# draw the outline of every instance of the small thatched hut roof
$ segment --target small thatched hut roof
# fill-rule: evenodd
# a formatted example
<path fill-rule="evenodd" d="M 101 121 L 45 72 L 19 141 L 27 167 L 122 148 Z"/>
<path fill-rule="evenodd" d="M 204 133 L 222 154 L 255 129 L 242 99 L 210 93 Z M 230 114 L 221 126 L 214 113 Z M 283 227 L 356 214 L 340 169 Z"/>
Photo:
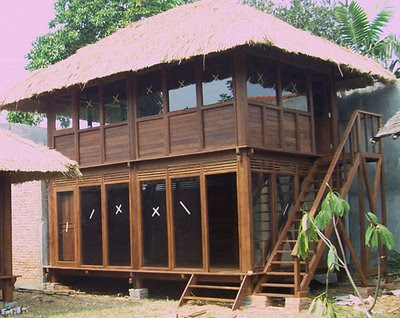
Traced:
<path fill-rule="evenodd" d="M 374 139 L 377 140 L 382 137 L 391 136 L 395 139 L 397 139 L 400 135 L 400 111 L 398 111 L 394 116 L 390 118 L 387 122 L 378 132 Z"/>
<path fill-rule="evenodd" d="M 40 107 L 38 98 L 53 91 L 77 85 L 84 85 L 90 81 L 129 71 L 139 71 L 156 65 L 186 60 L 196 56 L 205 56 L 209 54 L 228 50 L 241 46 L 254 46 L 277 49 L 279 51 L 321 61 L 333 66 L 346 78 L 357 76 L 365 87 L 372 79 L 386 83 L 395 80 L 394 75 L 383 68 L 376 62 L 309 33 L 298 29 L 272 16 L 233 0 L 204 0 L 178 7 L 152 17 L 135 22 L 94 44 L 85 46 L 66 59 L 46 68 L 32 72 L 30 76 L 10 90 L 0 101 L 0 108 L 15 109 L 34 109 Z M 346 83 L 348 89 L 353 85 Z"/>
<path fill-rule="evenodd" d="M 6 130 L 0 129 L 0 173 L 10 174 L 12 183 L 18 183 L 28 181 L 53 178 L 62 176 L 75 177 L 80 177 L 81 175 L 76 162 L 69 159 L 55 150 L 51 150 L 44 146 L 36 144 L 29 140 L 20 137 Z"/>

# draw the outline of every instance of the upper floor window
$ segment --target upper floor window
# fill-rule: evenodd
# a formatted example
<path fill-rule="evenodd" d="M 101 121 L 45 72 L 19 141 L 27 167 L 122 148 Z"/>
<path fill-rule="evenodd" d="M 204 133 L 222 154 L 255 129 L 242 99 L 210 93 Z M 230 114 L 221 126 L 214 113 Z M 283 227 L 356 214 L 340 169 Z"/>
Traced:
<path fill-rule="evenodd" d="M 82 129 L 96 127 L 100 126 L 100 108 L 98 92 L 98 86 L 94 86 L 87 88 L 80 92 L 78 101 L 79 107 L 79 128 Z"/>
<path fill-rule="evenodd" d="M 120 80 L 105 84 L 103 92 L 104 108 L 104 114 L 105 124 L 110 124 L 110 123 L 126 121 L 127 119 L 127 103 L 126 84 L 126 80 Z"/>
<path fill-rule="evenodd" d="M 306 75 L 303 71 L 290 67 L 285 66 L 281 68 L 282 88 L 282 99 L 283 107 L 289 108 L 301 111 L 308 111 L 307 85 Z"/>
<path fill-rule="evenodd" d="M 71 94 L 64 94 L 66 95 L 56 96 L 54 100 L 55 116 L 55 126 L 56 130 L 68 129 L 73 127 L 72 110 L 72 101 Z"/>
<path fill-rule="evenodd" d="M 148 116 L 155 115 L 163 113 L 163 95 L 161 87 L 161 72 L 152 72 L 141 75 L 138 79 L 138 117 Z"/>
<path fill-rule="evenodd" d="M 249 57 L 248 64 L 247 88 L 248 100 L 258 102 L 270 105 L 277 105 L 275 80 L 276 76 L 276 67 L 272 63 L 267 60 L 256 57 Z"/>
<path fill-rule="evenodd" d="M 194 65 L 191 63 L 187 65 L 179 65 L 168 68 L 168 74 L 167 79 L 168 85 L 169 111 L 174 111 L 183 109 L 196 107 L 196 88 L 194 72 Z"/>
<path fill-rule="evenodd" d="M 233 86 L 233 82 L 231 72 L 231 62 L 230 55 L 224 55 L 206 59 L 205 68 L 202 75 L 203 105 L 207 105 L 225 102 L 233 100 L 234 95 Z"/>

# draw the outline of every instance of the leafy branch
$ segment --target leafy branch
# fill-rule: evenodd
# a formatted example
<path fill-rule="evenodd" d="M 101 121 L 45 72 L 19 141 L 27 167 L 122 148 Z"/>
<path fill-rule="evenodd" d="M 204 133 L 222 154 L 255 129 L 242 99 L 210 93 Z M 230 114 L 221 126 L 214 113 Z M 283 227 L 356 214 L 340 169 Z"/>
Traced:
<path fill-rule="evenodd" d="M 327 274 L 344 269 L 357 297 L 361 300 L 364 314 L 368 317 L 371 317 L 372 311 L 376 303 L 380 286 L 381 270 L 380 264 L 381 260 L 381 249 L 378 248 L 378 280 L 375 292 L 374 301 L 370 308 L 366 308 L 352 276 L 346 261 L 345 252 L 337 226 L 339 220 L 349 212 L 350 207 L 347 201 L 337 192 L 332 191 L 328 184 L 329 191 L 321 205 L 321 209 L 315 218 L 305 211 L 300 222 L 298 237 L 297 241 L 298 245 L 297 256 L 305 261 L 309 256 L 310 242 L 321 240 L 328 247 L 327 266 L 328 270 Z M 367 212 L 367 219 L 370 223 L 365 236 L 365 245 L 373 248 L 378 247 L 384 247 L 392 249 L 394 245 L 394 239 L 392 233 L 383 225 L 378 222 L 377 216 L 370 212 Z M 334 318 L 336 315 L 333 305 L 328 298 L 328 280 L 326 280 L 326 290 L 312 301 L 309 311 L 322 317 Z M 340 256 L 335 246 L 329 238 L 325 235 L 324 231 L 331 223 L 342 255 Z"/>

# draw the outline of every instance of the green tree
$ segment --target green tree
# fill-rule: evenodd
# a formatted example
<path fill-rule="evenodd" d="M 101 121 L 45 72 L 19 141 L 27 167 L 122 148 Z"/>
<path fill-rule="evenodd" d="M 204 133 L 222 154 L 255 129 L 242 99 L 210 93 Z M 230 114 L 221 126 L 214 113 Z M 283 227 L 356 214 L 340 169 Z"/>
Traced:
<path fill-rule="evenodd" d="M 32 49 L 27 55 L 29 63 L 26 69 L 33 70 L 48 66 L 66 58 L 77 51 L 80 48 L 88 44 L 94 43 L 106 36 L 107 36 L 131 22 L 139 20 L 144 17 L 148 17 L 185 3 L 192 2 L 192 0 L 80 0 L 57 0 L 55 3 L 55 17 L 49 24 L 51 32 L 37 38 L 33 43 Z"/>
<path fill-rule="evenodd" d="M 244 0 L 244 2 L 262 11 L 269 13 L 290 24 L 296 27 L 310 32 L 316 35 L 338 43 L 339 39 L 336 30 L 337 23 L 335 13 L 335 9 L 338 5 L 337 0 L 322 0 L 318 1 L 314 0 L 290 0 L 288 4 L 281 3 L 277 5 L 275 0 Z"/>
<path fill-rule="evenodd" d="M 391 11 L 387 10 L 382 10 L 370 21 L 366 12 L 356 1 L 352 1 L 336 8 L 335 13 L 338 25 L 339 44 L 349 48 L 361 54 L 377 60 L 379 63 L 399 76 L 400 66 L 400 43 L 398 38 L 394 35 L 383 36 L 385 28 L 393 16 Z"/>
<path fill-rule="evenodd" d="M 26 112 L 11 111 L 7 113 L 7 117 L 6 118 L 9 123 L 20 123 L 35 126 L 39 125 L 43 120 L 45 116 L 42 114 Z"/>

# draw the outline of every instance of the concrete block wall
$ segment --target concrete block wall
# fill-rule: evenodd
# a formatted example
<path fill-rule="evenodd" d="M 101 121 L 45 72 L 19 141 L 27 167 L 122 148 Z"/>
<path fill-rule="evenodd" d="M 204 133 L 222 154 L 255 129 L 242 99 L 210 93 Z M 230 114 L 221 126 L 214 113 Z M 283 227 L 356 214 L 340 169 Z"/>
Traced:
<path fill-rule="evenodd" d="M 381 114 L 383 118 L 384 123 L 398 111 L 400 110 L 400 79 L 394 84 L 387 86 L 377 84 L 372 87 L 351 91 L 346 93 L 342 93 L 338 101 L 339 111 L 339 116 L 344 121 L 342 124 L 346 123 L 354 110 L 358 109 Z M 384 146 L 384 171 L 386 198 L 387 225 L 394 235 L 396 242 L 395 250 L 400 251 L 400 153 L 400 139 L 394 140 L 389 137 L 383 138 Z M 360 244 L 358 219 L 352 220 L 352 214 L 350 214 L 350 237 L 357 247 Z M 355 207 L 358 200 L 358 193 L 356 187 L 352 187 L 349 193 L 350 206 L 354 203 Z"/>

